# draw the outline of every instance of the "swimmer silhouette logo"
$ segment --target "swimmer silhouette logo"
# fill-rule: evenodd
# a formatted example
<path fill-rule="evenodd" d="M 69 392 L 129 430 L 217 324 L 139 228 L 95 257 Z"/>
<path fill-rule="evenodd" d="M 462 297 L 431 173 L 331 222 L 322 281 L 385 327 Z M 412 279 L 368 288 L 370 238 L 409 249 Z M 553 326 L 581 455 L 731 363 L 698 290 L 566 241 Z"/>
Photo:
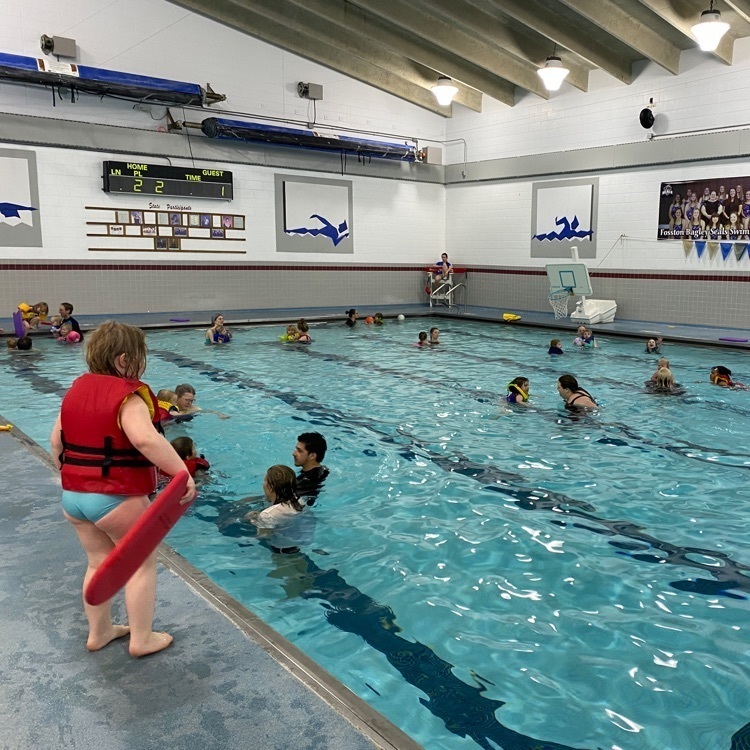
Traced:
<path fill-rule="evenodd" d="M 346 253 L 353 253 L 352 206 L 352 186 L 350 181 L 295 177 L 276 175 L 277 252 Z"/>
<path fill-rule="evenodd" d="M 40 247 L 42 242 L 35 152 L 30 151 L 0 149 L 0 247 Z"/>
<path fill-rule="evenodd" d="M 578 247 L 580 257 L 596 258 L 596 209 L 598 197 L 598 181 L 590 180 L 567 180 L 550 183 L 537 183 L 533 185 L 532 214 L 531 257 L 570 258 L 570 248 L 574 245 Z"/>

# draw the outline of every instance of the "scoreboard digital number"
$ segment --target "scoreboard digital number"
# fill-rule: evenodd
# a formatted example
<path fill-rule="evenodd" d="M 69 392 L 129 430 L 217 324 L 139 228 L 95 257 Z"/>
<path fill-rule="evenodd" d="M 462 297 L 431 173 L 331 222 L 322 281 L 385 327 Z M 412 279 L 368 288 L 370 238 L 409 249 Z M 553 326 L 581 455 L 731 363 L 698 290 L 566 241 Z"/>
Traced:
<path fill-rule="evenodd" d="M 110 193 L 117 193 L 183 197 L 229 200 L 233 200 L 233 181 L 231 172 L 219 169 L 203 169 L 176 167 L 139 163 L 105 161 L 103 165 L 103 191 Z"/>

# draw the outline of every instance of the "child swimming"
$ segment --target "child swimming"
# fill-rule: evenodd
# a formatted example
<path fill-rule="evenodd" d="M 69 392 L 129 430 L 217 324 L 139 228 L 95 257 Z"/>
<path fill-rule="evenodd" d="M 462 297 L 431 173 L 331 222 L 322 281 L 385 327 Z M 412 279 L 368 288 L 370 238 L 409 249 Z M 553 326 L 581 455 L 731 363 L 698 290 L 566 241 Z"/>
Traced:
<path fill-rule="evenodd" d="M 661 353 L 660 350 L 662 340 L 661 336 L 655 339 L 651 338 L 647 341 L 645 349 L 646 353 Z"/>
<path fill-rule="evenodd" d="M 508 392 L 505 399 L 508 403 L 512 403 L 527 406 L 529 398 L 529 380 L 524 377 L 517 377 L 509 383 L 507 388 Z"/>
<path fill-rule="evenodd" d="M 195 477 L 196 471 L 206 471 L 210 469 L 210 465 L 203 455 L 198 455 L 193 440 L 186 436 L 181 436 L 171 441 L 172 446 L 185 464 L 189 472 L 191 477 Z"/>
<path fill-rule="evenodd" d="M 560 355 L 564 353 L 561 347 L 562 343 L 560 339 L 552 339 L 550 342 L 550 346 L 548 350 L 548 354 L 553 355 Z"/>

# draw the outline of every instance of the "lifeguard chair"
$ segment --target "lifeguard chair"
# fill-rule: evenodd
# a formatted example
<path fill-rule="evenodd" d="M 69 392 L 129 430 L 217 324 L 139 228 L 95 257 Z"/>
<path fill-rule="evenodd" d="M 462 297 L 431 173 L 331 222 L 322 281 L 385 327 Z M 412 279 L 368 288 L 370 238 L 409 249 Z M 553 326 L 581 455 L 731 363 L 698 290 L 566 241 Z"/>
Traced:
<path fill-rule="evenodd" d="M 427 278 L 425 290 L 428 294 L 430 307 L 443 306 L 450 309 L 463 307 L 463 312 L 466 312 L 468 275 L 466 268 L 451 267 L 448 273 L 448 278 L 438 281 L 434 281 L 434 276 L 442 272 L 442 268 L 435 266 L 426 268 Z"/>

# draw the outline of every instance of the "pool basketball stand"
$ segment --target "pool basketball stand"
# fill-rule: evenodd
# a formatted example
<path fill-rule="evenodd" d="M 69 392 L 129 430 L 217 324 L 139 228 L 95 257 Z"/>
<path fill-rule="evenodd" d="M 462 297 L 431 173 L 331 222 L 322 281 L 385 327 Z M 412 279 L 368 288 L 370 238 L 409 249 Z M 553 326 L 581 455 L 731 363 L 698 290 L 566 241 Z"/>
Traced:
<path fill-rule="evenodd" d="M 614 322 L 618 304 L 614 300 L 590 299 L 592 291 L 587 268 L 584 263 L 575 262 L 569 263 L 547 264 L 546 270 L 550 286 L 549 301 L 553 308 L 556 319 L 568 317 L 567 307 L 571 296 L 579 295 L 580 299 L 570 317 L 571 322 L 588 326 Z M 573 257 L 577 262 L 577 248 L 573 248 Z"/>
<path fill-rule="evenodd" d="M 447 280 L 434 281 L 434 275 L 441 272 L 442 268 L 436 267 L 426 268 L 427 276 L 427 284 L 424 290 L 428 293 L 430 307 L 443 306 L 450 309 L 462 307 L 466 312 L 467 272 L 465 268 L 453 268 L 449 271 Z M 455 282 L 455 275 L 463 276 L 463 281 Z"/>

